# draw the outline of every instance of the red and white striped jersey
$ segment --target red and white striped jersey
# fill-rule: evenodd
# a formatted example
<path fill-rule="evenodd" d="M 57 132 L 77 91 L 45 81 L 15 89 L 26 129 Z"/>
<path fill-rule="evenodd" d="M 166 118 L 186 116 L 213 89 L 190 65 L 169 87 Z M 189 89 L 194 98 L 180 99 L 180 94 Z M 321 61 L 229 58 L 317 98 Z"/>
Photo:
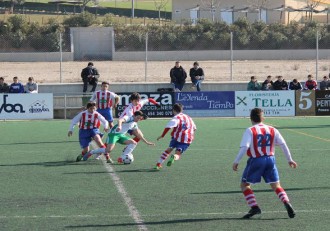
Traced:
<path fill-rule="evenodd" d="M 181 113 L 176 115 L 170 120 L 166 126 L 166 128 L 173 128 L 172 133 L 171 131 L 171 136 L 179 142 L 188 144 L 192 143 L 192 142 L 194 138 L 194 133 L 196 129 L 197 129 L 195 124 L 191 117 L 185 114 Z"/>
<path fill-rule="evenodd" d="M 251 127 L 247 128 L 244 134 L 241 142 L 240 147 L 248 147 L 247 154 L 249 157 L 256 158 L 267 155 L 271 156 L 275 154 L 275 145 L 286 144 L 284 139 L 277 129 L 271 126 L 263 124 L 262 122 Z"/>
<path fill-rule="evenodd" d="M 100 114 L 96 111 L 95 111 L 92 113 L 90 113 L 86 110 L 81 112 L 72 119 L 69 131 L 73 131 L 74 126 L 78 123 L 79 123 L 79 128 L 82 129 L 91 129 L 98 128 L 98 124 L 101 123 L 106 130 L 109 126 L 108 121 Z"/>
<path fill-rule="evenodd" d="M 104 91 L 100 90 L 95 92 L 94 93 L 92 97 L 91 97 L 90 101 L 95 101 L 96 103 L 97 108 L 101 109 L 105 109 L 109 108 L 111 109 L 114 104 L 115 100 L 115 98 L 118 96 L 114 93 L 109 91 Z"/>
<path fill-rule="evenodd" d="M 143 106 L 149 102 L 149 100 L 147 99 L 143 99 L 138 102 L 137 106 L 135 106 L 131 103 L 127 105 L 127 106 L 122 113 L 119 118 L 124 118 L 122 117 L 127 116 L 129 117 L 133 116 L 135 112 L 141 110 Z"/>

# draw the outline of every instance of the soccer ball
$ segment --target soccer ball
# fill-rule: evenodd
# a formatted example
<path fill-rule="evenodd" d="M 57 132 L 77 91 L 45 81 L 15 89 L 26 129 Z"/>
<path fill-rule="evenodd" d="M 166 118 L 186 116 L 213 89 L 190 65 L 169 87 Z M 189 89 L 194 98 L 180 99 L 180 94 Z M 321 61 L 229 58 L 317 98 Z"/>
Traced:
<path fill-rule="evenodd" d="M 134 157 L 132 153 L 130 154 L 128 154 L 124 156 L 123 157 L 122 159 L 124 164 L 130 164 L 134 161 Z"/>

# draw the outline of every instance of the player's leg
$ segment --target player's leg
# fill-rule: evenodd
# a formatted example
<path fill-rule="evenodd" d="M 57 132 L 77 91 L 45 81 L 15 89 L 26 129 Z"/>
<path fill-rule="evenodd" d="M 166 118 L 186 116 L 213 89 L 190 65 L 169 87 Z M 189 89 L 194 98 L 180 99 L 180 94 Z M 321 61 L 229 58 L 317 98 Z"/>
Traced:
<path fill-rule="evenodd" d="M 83 156 L 83 160 L 85 161 L 90 157 L 93 155 L 95 155 L 95 157 L 97 157 L 103 153 L 105 152 L 105 150 L 106 146 L 105 146 L 99 133 L 98 129 L 96 129 L 94 134 L 93 139 L 91 143 L 94 141 L 97 147 L 97 148 L 91 151 L 90 151 Z"/>
<path fill-rule="evenodd" d="M 270 184 L 271 188 L 272 188 L 284 205 L 287 211 L 290 218 L 294 218 L 295 217 L 295 213 L 293 208 L 287 195 L 285 190 L 281 187 L 280 182 L 278 171 L 275 162 L 275 158 L 272 156 L 267 158 L 268 164 L 263 177 L 264 177 L 265 182 Z"/>
<path fill-rule="evenodd" d="M 126 147 L 121 155 L 117 160 L 118 163 L 123 163 L 123 159 L 127 156 L 126 155 L 132 154 L 133 150 L 136 148 L 137 144 L 137 142 L 132 139 L 128 138 L 130 137 L 123 136 L 120 141 L 117 141 L 122 144 L 127 145 Z"/>
<path fill-rule="evenodd" d="M 133 144 L 130 144 L 125 147 L 122 152 L 122 156 L 123 155 L 127 147 L 128 148 L 132 148 L 134 149 L 141 139 L 143 136 L 143 135 L 142 131 L 138 128 L 136 129 L 127 131 L 129 132 L 127 133 L 134 136 L 133 140 L 136 142 L 135 147 L 134 146 Z"/>
<path fill-rule="evenodd" d="M 76 161 L 77 162 L 81 161 L 84 155 L 89 152 L 89 147 L 91 140 L 91 131 L 89 130 L 80 129 L 79 132 L 79 142 L 82 149 L 82 153 L 77 156 Z"/>
<path fill-rule="evenodd" d="M 244 219 L 248 219 L 257 214 L 261 214 L 261 210 L 259 207 L 254 193 L 251 187 L 251 184 L 261 183 L 261 178 L 264 172 L 264 167 L 263 163 L 262 158 L 251 158 L 247 161 L 247 165 L 244 170 L 241 181 L 241 189 L 243 193 L 245 199 L 247 203 L 250 208 L 249 212 L 244 216 L 243 217 Z"/>
<path fill-rule="evenodd" d="M 167 166 L 171 166 L 174 162 L 175 161 L 179 160 L 181 156 L 188 148 L 190 144 L 182 143 L 176 141 L 176 142 L 173 143 L 173 148 L 175 145 L 176 150 L 174 155 L 171 155 L 171 156 L 168 162 L 167 161 Z"/>
<path fill-rule="evenodd" d="M 161 155 L 158 161 L 157 161 L 155 169 L 158 170 L 160 170 L 162 167 L 163 162 L 164 162 L 171 153 L 172 152 L 174 148 L 170 147 L 168 147 Z"/>

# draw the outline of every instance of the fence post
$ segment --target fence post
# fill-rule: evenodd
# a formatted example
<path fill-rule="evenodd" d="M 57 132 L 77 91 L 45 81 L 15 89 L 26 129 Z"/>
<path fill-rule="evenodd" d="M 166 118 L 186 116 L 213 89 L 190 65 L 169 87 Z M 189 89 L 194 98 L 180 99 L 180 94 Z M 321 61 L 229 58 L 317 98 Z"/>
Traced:
<path fill-rule="evenodd" d="M 230 76 L 232 82 L 233 80 L 233 32 L 230 32 Z"/>
<path fill-rule="evenodd" d="M 68 95 L 64 94 L 64 119 L 67 119 L 67 96 Z"/>
<path fill-rule="evenodd" d="M 62 46 L 62 33 L 59 33 L 60 38 L 59 36 L 60 50 L 60 83 L 62 83 L 62 63 L 63 59 Z"/>
<path fill-rule="evenodd" d="M 147 82 L 147 72 L 148 56 L 148 32 L 146 32 L 146 36 L 145 49 L 145 82 Z"/>
<path fill-rule="evenodd" d="M 317 31 L 316 34 L 316 78 L 315 76 L 317 82 L 318 79 L 318 69 L 319 53 L 319 31 Z"/>

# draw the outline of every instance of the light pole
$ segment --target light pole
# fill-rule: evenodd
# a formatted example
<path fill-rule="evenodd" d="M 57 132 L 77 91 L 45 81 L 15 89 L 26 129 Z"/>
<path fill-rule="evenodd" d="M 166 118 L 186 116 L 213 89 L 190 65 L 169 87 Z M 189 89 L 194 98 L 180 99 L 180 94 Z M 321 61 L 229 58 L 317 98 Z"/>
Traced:
<path fill-rule="evenodd" d="M 134 18 L 134 0 L 132 0 L 132 18 Z"/>

